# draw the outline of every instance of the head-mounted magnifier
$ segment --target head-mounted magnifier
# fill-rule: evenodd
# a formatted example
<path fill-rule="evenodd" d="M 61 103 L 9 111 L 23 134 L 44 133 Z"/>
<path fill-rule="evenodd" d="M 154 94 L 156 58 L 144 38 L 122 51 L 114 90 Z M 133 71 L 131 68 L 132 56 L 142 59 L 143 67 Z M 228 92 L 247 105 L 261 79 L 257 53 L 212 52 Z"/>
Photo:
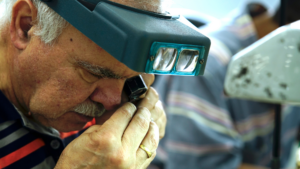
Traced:
<path fill-rule="evenodd" d="M 44 2 L 72 25 L 118 60 L 134 71 L 141 72 L 159 74 L 186 75 L 194 76 L 203 75 L 210 46 L 210 40 L 188 24 L 187 20 L 179 16 L 175 17 L 170 15 L 151 12 L 137 9 L 106 0 L 40 0 Z"/>

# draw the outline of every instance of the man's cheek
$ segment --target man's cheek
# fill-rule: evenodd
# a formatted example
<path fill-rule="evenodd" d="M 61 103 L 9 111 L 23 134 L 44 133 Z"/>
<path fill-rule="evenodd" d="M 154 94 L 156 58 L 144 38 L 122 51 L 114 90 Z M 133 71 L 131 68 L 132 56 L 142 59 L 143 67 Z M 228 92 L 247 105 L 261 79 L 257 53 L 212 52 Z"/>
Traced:
<path fill-rule="evenodd" d="M 46 109 L 61 112 L 67 111 L 74 107 L 78 104 L 84 102 L 87 97 L 88 99 L 88 94 L 82 94 L 85 92 L 79 92 L 84 90 L 76 90 L 74 85 L 70 85 L 73 83 L 69 82 L 63 84 L 64 80 L 57 80 L 56 84 L 54 83 L 49 82 L 49 85 L 46 85 L 40 88 L 37 91 L 34 96 L 32 100 L 32 104 L 31 107 L 35 107 L 38 109 Z"/>

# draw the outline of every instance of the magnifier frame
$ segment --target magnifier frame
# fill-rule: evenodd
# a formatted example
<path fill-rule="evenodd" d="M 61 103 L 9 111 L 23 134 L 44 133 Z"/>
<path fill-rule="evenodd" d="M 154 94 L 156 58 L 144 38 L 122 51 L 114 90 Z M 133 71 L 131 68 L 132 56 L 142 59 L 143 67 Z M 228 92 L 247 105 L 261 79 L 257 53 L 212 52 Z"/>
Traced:
<path fill-rule="evenodd" d="M 201 46 L 205 47 L 204 61 L 199 70 L 193 75 L 203 75 L 204 73 L 208 52 L 211 44 L 209 38 L 203 35 L 184 18 L 182 17 L 166 15 L 137 9 L 109 1 L 97 0 L 41 0 L 77 29 L 111 55 L 131 69 L 138 72 L 152 73 L 146 70 L 148 60 L 151 59 L 151 47 L 154 42 L 159 42 L 190 45 Z"/>

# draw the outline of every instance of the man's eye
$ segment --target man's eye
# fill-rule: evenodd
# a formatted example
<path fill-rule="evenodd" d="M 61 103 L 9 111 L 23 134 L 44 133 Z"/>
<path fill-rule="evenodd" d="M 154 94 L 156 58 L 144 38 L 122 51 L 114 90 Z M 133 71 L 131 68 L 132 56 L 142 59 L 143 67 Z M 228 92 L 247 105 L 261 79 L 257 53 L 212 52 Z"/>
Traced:
<path fill-rule="evenodd" d="M 99 80 L 100 76 L 95 74 L 94 74 L 90 72 L 89 71 L 90 74 L 98 78 Z"/>
<path fill-rule="evenodd" d="M 82 78 L 89 83 L 93 83 L 97 81 L 97 79 L 98 81 L 100 77 L 82 68 L 79 68 L 79 72 Z"/>

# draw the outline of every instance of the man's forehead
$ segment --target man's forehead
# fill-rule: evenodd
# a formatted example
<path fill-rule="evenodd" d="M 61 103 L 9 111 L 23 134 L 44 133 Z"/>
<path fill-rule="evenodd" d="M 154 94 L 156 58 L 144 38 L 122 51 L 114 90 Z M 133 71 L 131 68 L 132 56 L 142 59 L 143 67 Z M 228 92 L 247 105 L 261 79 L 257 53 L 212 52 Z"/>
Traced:
<path fill-rule="evenodd" d="M 119 3 L 125 5 L 136 8 L 153 12 L 160 13 L 165 12 L 165 10 L 167 3 L 171 0 L 110 0 L 113 2 Z"/>

